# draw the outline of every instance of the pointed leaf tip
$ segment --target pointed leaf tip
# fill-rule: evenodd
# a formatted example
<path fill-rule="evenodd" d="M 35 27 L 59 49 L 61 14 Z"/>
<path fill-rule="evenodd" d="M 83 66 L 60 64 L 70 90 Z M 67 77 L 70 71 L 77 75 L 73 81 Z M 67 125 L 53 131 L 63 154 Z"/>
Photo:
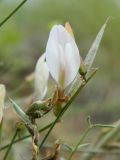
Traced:
<path fill-rule="evenodd" d="M 30 122 L 29 118 L 26 114 L 20 107 L 21 106 L 18 106 L 9 96 L 9 99 L 13 105 L 13 107 L 16 112 L 21 119 L 22 120 L 26 123 L 30 123 Z"/>
<path fill-rule="evenodd" d="M 70 152 L 74 151 L 73 150 L 73 148 L 68 144 L 64 144 L 64 147 Z"/>
<path fill-rule="evenodd" d="M 79 151 L 83 148 L 89 145 L 90 145 L 90 143 L 86 143 L 84 144 L 79 144 L 77 148 L 77 151 Z"/>
<path fill-rule="evenodd" d="M 105 29 L 107 24 L 111 17 L 108 17 L 107 19 L 101 28 L 96 37 L 87 55 L 84 62 L 86 64 L 87 68 L 88 71 L 91 67 L 96 56 L 99 46 L 103 36 L 104 32 Z"/>

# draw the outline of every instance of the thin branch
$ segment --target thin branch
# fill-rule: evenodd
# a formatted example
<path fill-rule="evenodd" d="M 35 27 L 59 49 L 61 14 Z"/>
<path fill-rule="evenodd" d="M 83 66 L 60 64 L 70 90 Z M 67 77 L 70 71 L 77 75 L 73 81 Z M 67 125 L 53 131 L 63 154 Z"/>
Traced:
<path fill-rule="evenodd" d="M 13 144 L 17 143 L 18 142 L 28 138 L 32 136 L 30 135 L 31 134 L 27 135 L 18 139 L 13 142 Z M 53 122 L 49 124 L 39 130 L 39 134 L 40 133 L 44 131 L 50 127 L 52 127 L 50 126 L 54 123 Z M 0 148 L 0 152 L 1 151 L 9 147 L 9 144 L 6 145 Z"/>
<path fill-rule="evenodd" d="M 78 148 L 76 152 L 78 153 L 82 153 L 80 152 L 85 153 L 92 153 L 105 154 L 103 155 L 107 154 L 110 155 L 108 154 L 113 155 L 120 155 L 120 153 L 119 148 L 117 152 L 117 150 L 113 151 L 112 151 L 101 149 L 95 150 L 97 149 L 87 149 L 89 148 L 82 149 L 81 147 L 80 151 Z M 42 149 L 52 149 L 51 145 L 49 144 L 50 145 L 46 144 L 45 144 Z M 70 152 L 66 149 L 67 148 L 63 146 L 65 145 L 61 146 L 61 150 L 64 151 Z"/>
<path fill-rule="evenodd" d="M 93 149 L 95 150 L 99 150 L 101 148 L 111 140 L 115 137 L 116 137 L 117 133 L 118 135 L 120 131 L 120 124 L 116 125 L 116 127 L 108 132 L 104 137 L 102 137 L 94 147 Z M 84 155 L 83 156 L 84 160 L 90 160 L 96 155 L 95 151 L 94 153 L 87 153 Z"/>
<path fill-rule="evenodd" d="M 18 133 L 18 130 L 16 130 L 14 135 L 9 145 L 4 157 L 3 160 L 6 160 L 11 149 L 15 139 Z"/>
<path fill-rule="evenodd" d="M 72 151 L 68 158 L 68 160 L 71 160 L 74 154 L 77 150 L 80 144 L 82 144 L 83 141 L 91 130 L 91 129 L 96 128 L 114 128 L 116 127 L 112 125 L 108 125 L 96 124 L 90 124 L 89 126 L 85 131 L 81 137 L 79 141 Z"/>
<path fill-rule="evenodd" d="M 23 0 L 10 14 L 0 23 L 0 27 L 9 19 L 23 6 L 26 1 L 27 3 L 27 0 Z"/>

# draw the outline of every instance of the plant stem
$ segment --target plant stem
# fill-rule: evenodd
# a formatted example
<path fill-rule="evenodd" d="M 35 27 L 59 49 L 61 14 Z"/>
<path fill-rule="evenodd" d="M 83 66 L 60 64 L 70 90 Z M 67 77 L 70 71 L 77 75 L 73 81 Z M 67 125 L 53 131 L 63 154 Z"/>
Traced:
<path fill-rule="evenodd" d="M 27 135 L 18 139 L 13 142 L 14 145 L 16 143 L 27 138 L 31 137 L 30 133 L 29 135 Z M 53 122 L 49 124 L 39 130 L 39 134 L 40 133 L 44 131 L 50 127 L 53 123 Z M 0 151 L 5 149 L 9 147 L 9 144 L 6 145 L 0 148 Z"/>
<path fill-rule="evenodd" d="M 0 23 L 0 27 L 9 19 L 22 7 L 27 0 L 23 0 L 10 14 Z"/>
<path fill-rule="evenodd" d="M 33 128 L 33 133 L 31 134 L 32 136 L 32 160 L 38 160 L 39 151 L 38 148 L 39 148 L 38 143 L 38 132 L 39 134 L 36 123 L 35 124 L 35 119 L 33 123 L 32 122 Z"/>
<path fill-rule="evenodd" d="M 71 160 L 74 154 L 77 150 L 79 146 L 86 137 L 91 130 L 91 129 L 96 128 L 102 128 L 100 127 L 105 128 L 105 127 L 110 128 L 114 128 L 114 126 L 113 125 L 109 125 L 95 124 L 91 124 L 85 131 L 77 144 L 72 151 L 69 157 L 68 156 L 68 160 Z"/>
<path fill-rule="evenodd" d="M 3 160 L 6 160 L 9 153 L 13 144 L 16 137 L 18 133 L 18 128 L 15 132 L 15 133 L 9 145 L 4 157 Z"/>
<path fill-rule="evenodd" d="M 72 151 L 68 158 L 68 160 L 72 160 L 71 159 L 76 151 L 78 147 L 87 135 L 91 129 L 90 127 L 88 128 L 87 128 L 83 135 L 80 139 L 76 146 L 75 147 Z"/>
<path fill-rule="evenodd" d="M 101 149 L 95 150 L 97 149 L 92 149 L 84 148 L 86 149 L 82 148 L 80 149 L 82 150 L 77 149 L 76 152 L 79 153 L 97 153 L 102 154 L 106 155 L 104 154 L 116 155 L 120 155 L 120 151 L 115 150 L 117 151 L 112 151 Z M 48 146 L 47 144 L 43 146 L 43 149 L 52 149 L 51 145 L 49 144 Z M 67 147 L 61 146 L 61 151 L 67 151 L 67 152 L 69 151 L 65 148 Z"/>
<path fill-rule="evenodd" d="M 114 138 L 116 134 L 119 134 L 120 130 L 120 124 L 118 124 L 115 128 L 108 132 L 105 136 L 100 139 L 98 143 L 94 146 L 96 151 L 97 150 L 98 150 L 106 144 L 111 140 L 113 139 L 111 138 Z M 89 160 L 93 158 L 93 156 L 97 155 L 96 154 L 95 151 L 94 153 L 90 153 L 86 154 L 83 156 L 84 160 Z"/>
<path fill-rule="evenodd" d="M 87 82 L 94 76 L 97 71 L 96 69 L 91 75 L 87 78 L 86 83 L 82 83 L 74 94 L 68 102 L 63 108 L 56 118 L 54 122 L 53 123 L 45 136 L 42 141 L 40 145 L 39 144 L 39 149 L 41 149 L 44 143 L 51 132 L 58 120 L 62 117 L 65 112 L 69 107 L 70 105 L 79 93 L 84 87 L 85 85 L 86 87 Z"/>

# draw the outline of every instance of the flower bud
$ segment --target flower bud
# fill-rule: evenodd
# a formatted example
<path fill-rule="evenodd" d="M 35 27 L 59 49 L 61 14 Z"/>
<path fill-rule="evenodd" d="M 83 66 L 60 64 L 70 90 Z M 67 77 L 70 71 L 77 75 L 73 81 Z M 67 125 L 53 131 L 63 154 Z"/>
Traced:
<path fill-rule="evenodd" d="M 87 68 L 82 59 L 82 56 L 81 58 L 81 62 L 79 72 L 81 76 L 85 77 L 85 76 L 87 72 Z"/>

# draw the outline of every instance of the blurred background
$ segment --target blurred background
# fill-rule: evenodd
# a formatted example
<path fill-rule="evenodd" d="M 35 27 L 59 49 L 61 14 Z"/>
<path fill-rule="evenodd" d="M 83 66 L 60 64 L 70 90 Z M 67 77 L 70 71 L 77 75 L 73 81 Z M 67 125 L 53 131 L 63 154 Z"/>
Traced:
<path fill-rule="evenodd" d="M 7 89 L 7 93 L 22 106 L 26 105 L 30 95 L 33 93 L 34 85 L 25 81 L 27 76 L 34 71 L 37 60 L 45 50 L 50 29 L 55 24 L 63 24 L 67 21 L 69 21 L 73 29 L 78 47 L 81 55 L 84 59 L 95 37 L 108 16 L 112 17 L 108 24 L 94 64 L 93 67 L 99 67 L 99 70 L 95 77 L 93 78 L 76 99 L 74 103 L 63 117 L 64 123 L 57 125 L 49 138 L 48 142 L 53 143 L 56 139 L 60 137 L 62 141 L 70 144 L 74 146 L 77 142 L 81 134 L 87 126 L 86 118 L 89 114 L 93 123 L 99 123 L 110 124 L 119 120 L 120 116 L 120 0 L 78 0 L 28 0 L 22 8 L 0 28 L 0 83 L 4 83 Z M 4 129 L 3 144 L 6 144 L 11 138 L 17 117 L 11 107 L 6 106 L 4 121 Z M 10 0 L 0 0 L 0 22 L 17 6 L 20 1 Z M 9 158 L 20 160 L 27 159 L 26 157 L 22 158 L 23 148 L 28 149 L 30 144 L 29 139 L 20 143 L 22 145 L 15 145 Z M 42 119 L 39 123 L 40 127 L 46 124 L 54 118 L 52 112 L 51 114 Z M 103 155 L 98 158 L 100 159 L 119 160 L 120 155 Z M 93 139 L 100 131 L 99 129 L 92 132 L 88 137 L 89 140 Z M 0 154 L 3 155 L 2 151 Z M 81 157 L 78 156 L 76 159 Z"/>

